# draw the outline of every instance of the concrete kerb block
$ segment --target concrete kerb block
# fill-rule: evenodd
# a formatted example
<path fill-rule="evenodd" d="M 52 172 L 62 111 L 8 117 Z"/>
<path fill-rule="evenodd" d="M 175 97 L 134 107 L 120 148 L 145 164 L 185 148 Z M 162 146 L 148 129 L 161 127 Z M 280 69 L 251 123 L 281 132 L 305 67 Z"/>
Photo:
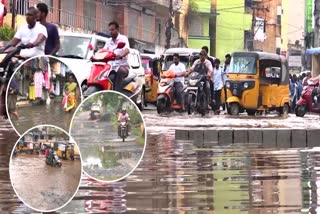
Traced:
<path fill-rule="evenodd" d="M 291 130 L 291 144 L 292 148 L 303 148 L 307 147 L 307 131 L 302 129 L 295 129 Z"/>
<path fill-rule="evenodd" d="M 233 142 L 233 130 L 231 129 L 220 129 L 218 133 L 218 143 L 221 145 L 228 145 L 233 144 L 234 140 Z"/>
<path fill-rule="evenodd" d="M 263 146 L 265 148 L 274 148 L 278 145 L 276 144 L 277 142 L 277 134 L 276 130 L 272 129 L 263 129 L 262 132 L 263 132 L 262 136 Z"/>
<path fill-rule="evenodd" d="M 277 132 L 277 147 L 280 148 L 291 148 L 291 130 L 287 129 L 278 129 Z"/>
<path fill-rule="evenodd" d="M 248 140 L 249 144 L 263 144 L 263 130 L 261 129 L 249 129 L 248 132 Z"/>
<path fill-rule="evenodd" d="M 189 140 L 189 131 L 187 130 L 175 130 L 175 139 L 178 140 Z"/>
<path fill-rule="evenodd" d="M 320 145 L 320 129 L 309 129 L 311 130 L 307 130 L 307 146 L 310 147 L 319 147 Z"/>
<path fill-rule="evenodd" d="M 218 143 L 218 130 L 208 129 L 209 130 L 205 130 L 204 133 L 204 142 L 209 143 L 209 144 L 212 143 Z"/>
<path fill-rule="evenodd" d="M 193 141 L 194 145 L 199 147 L 203 147 L 204 143 L 204 130 L 189 130 L 189 140 Z"/>
<path fill-rule="evenodd" d="M 236 143 L 243 144 L 247 144 L 248 142 L 248 129 L 234 129 L 233 132 L 233 143 L 236 144 Z"/>

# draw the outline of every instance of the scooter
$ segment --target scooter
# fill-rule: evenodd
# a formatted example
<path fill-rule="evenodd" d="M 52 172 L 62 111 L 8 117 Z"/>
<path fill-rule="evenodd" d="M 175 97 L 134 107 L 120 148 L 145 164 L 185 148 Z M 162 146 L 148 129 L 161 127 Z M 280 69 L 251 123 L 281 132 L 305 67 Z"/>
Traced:
<path fill-rule="evenodd" d="M 203 117 L 208 111 L 208 100 L 205 91 L 205 83 L 207 80 L 207 76 L 205 75 L 201 75 L 197 72 L 194 72 L 190 74 L 187 90 L 188 97 L 187 101 L 188 105 L 187 106 L 187 110 L 189 115 L 195 112 L 195 111 L 202 115 Z"/>
<path fill-rule="evenodd" d="M 184 105 L 177 105 L 174 96 L 174 79 L 176 75 L 173 71 L 169 70 L 168 70 L 161 76 L 161 80 L 158 86 L 157 108 L 158 115 L 159 114 L 172 111 L 172 110 L 181 111 L 184 109 Z M 185 96 L 185 92 L 186 86 L 182 91 L 183 95 L 181 96 Z"/>
<path fill-rule="evenodd" d="M 313 81 L 309 80 L 308 82 L 308 86 L 306 86 L 304 87 L 300 98 L 296 105 L 296 109 L 295 110 L 296 116 L 300 117 L 304 117 L 304 116 L 307 112 L 311 112 L 320 114 L 320 104 L 318 100 L 315 102 L 314 103 L 315 100 L 313 99 L 317 99 L 318 96 L 317 95 L 318 91 L 319 83 L 318 81 Z"/>
<path fill-rule="evenodd" d="M 45 163 L 51 166 L 55 166 L 54 167 L 56 166 L 61 167 L 62 165 L 61 161 L 59 157 L 56 153 L 55 151 L 52 155 L 51 159 L 49 154 L 49 156 L 47 157 L 45 162 L 47 162 Z"/>
<path fill-rule="evenodd" d="M 114 84 L 117 72 L 120 66 L 115 60 L 116 54 L 112 51 L 105 49 L 101 49 L 95 53 L 91 60 L 93 63 L 91 70 L 90 75 L 87 81 L 87 85 L 83 89 L 85 98 L 94 93 L 105 90 L 115 90 Z M 126 95 L 131 98 L 137 96 L 142 89 L 142 86 L 139 85 L 139 81 L 137 81 L 137 75 L 133 73 L 129 72 L 129 76 L 125 78 L 122 84 L 124 86 L 122 91 Z M 119 42 L 116 49 L 120 49 L 124 47 L 126 43 Z"/>
<path fill-rule="evenodd" d="M 10 79 L 14 72 L 21 63 L 23 63 L 24 59 L 22 58 L 15 57 L 15 55 L 19 54 L 21 50 L 26 48 L 26 46 L 24 45 L 19 45 L 19 46 L 15 48 L 5 49 L 0 50 L 0 98 L 1 96 L 0 103 L 0 115 L 6 115 L 5 104 L 5 98 L 6 88 L 8 84 Z"/>
<path fill-rule="evenodd" d="M 125 120 L 121 120 L 120 123 L 120 136 L 118 137 L 121 137 L 123 142 L 125 142 L 125 140 L 128 136 L 127 135 L 127 130 L 128 122 Z"/>

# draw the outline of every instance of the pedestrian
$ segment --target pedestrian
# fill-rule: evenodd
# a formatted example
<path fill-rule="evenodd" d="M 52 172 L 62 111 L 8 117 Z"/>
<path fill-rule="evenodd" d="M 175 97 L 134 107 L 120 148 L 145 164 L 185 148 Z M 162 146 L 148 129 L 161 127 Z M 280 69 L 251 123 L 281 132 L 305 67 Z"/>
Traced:
<path fill-rule="evenodd" d="M 11 120 L 13 115 L 14 116 L 15 116 L 18 121 L 19 118 L 19 114 L 18 116 L 16 105 L 17 101 L 17 97 L 19 93 L 19 87 L 17 82 L 15 78 L 16 77 L 13 77 L 10 83 L 9 87 L 8 100 L 7 99 L 8 105 L 8 110 Z"/>
<path fill-rule="evenodd" d="M 295 73 L 292 77 L 291 83 L 290 86 L 290 95 L 292 106 L 291 104 L 291 108 L 294 112 L 295 109 L 298 95 L 298 92 L 297 77 Z"/>
<path fill-rule="evenodd" d="M 65 93 L 67 97 L 66 98 L 66 103 L 64 107 L 65 109 L 65 111 L 69 112 L 76 107 L 76 96 L 77 82 L 76 84 L 74 75 L 70 75 L 69 78 L 69 83 L 68 81 L 65 85 Z"/>
<path fill-rule="evenodd" d="M 184 86 L 184 76 L 186 72 L 186 68 L 184 64 L 180 62 L 180 59 L 179 54 L 175 53 L 173 56 L 173 61 L 174 63 L 170 66 L 169 70 L 171 70 L 176 74 L 176 78 L 174 80 L 174 97 L 176 100 L 178 105 L 181 105 L 184 109 L 184 98 L 182 94 L 182 93 Z"/>
<path fill-rule="evenodd" d="M 214 67 L 214 59 L 212 57 L 208 56 L 209 50 L 207 46 L 203 46 L 202 48 L 203 49 L 201 50 L 206 52 L 206 59 L 209 60 L 212 66 L 213 69 Z M 210 86 L 210 90 L 211 94 L 210 93 L 212 100 L 214 96 L 213 92 L 214 92 L 213 82 L 211 79 L 209 82 Z"/>
<path fill-rule="evenodd" d="M 229 71 L 231 59 L 231 55 L 229 54 L 228 53 L 225 57 L 225 62 L 223 70 L 223 74 L 224 84 L 225 84 L 227 78 L 227 74 Z"/>
<path fill-rule="evenodd" d="M 47 16 L 49 11 L 48 10 L 48 6 L 44 3 L 38 3 L 37 6 L 38 12 L 39 10 L 38 17 L 38 21 L 40 21 L 40 23 L 46 27 L 47 31 L 48 37 L 45 44 L 45 54 L 48 55 L 56 55 L 56 54 L 60 48 L 60 39 L 57 27 L 54 24 L 47 22 Z"/>
<path fill-rule="evenodd" d="M 221 93 L 223 86 L 223 72 L 221 67 L 220 66 L 220 61 L 221 60 L 217 59 L 215 61 L 213 72 L 214 93 L 215 105 L 214 109 L 213 109 L 215 114 L 220 114 L 221 100 Z"/>

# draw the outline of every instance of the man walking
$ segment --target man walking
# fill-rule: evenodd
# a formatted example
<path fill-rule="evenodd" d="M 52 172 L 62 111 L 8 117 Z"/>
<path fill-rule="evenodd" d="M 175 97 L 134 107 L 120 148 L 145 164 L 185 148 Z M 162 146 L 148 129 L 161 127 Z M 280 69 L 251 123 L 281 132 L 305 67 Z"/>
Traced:
<path fill-rule="evenodd" d="M 215 60 L 215 64 L 213 72 L 214 92 L 215 98 L 215 105 L 214 110 L 213 108 L 215 114 L 220 114 L 221 100 L 221 93 L 223 86 L 223 74 L 222 69 L 220 66 L 220 61 L 221 60 L 217 59 Z"/>
<path fill-rule="evenodd" d="M 58 51 L 60 48 L 60 39 L 57 27 L 53 24 L 48 22 L 47 23 L 48 7 L 45 3 L 38 3 L 37 6 L 37 8 L 39 12 L 38 21 L 40 21 L 40 23 L 46 27 L 47 31 L 48 37 L 46 41 L 45 48 L 45 54 L 48 55 L 55 55 Z"/>

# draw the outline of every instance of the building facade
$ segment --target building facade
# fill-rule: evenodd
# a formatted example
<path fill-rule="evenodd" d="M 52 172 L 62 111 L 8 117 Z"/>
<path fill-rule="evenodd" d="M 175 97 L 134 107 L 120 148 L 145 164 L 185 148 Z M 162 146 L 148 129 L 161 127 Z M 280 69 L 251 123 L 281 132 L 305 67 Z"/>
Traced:
<path fill-rule="evenodd" d="M 120 31 L 129 37 L 132 48 L 136 48 L 143 53 L 144 50 L 154 52 L 157 48 L 157 46 L 161 47 L 165 45 L 166 41 L 165 35 L 166 27 L 169 11 L 169 3 L 172 2 L 174 11 L 176 11 L 175 16 L 179 17 L 180 13 L 178 9 L 182 7 L 182 0 L 162 0 L 160 1 L 148 0 L 141 3 L 132 1 L 122 1 L 122 4 L 118 1 L 102 0 L 104 1 L 84 0 L 16 0 L 16 7 L 18 15 L 16 19 L 17 27 L 25 22 L 23 15 L 25 14 L 28 7 L 33 6 L 39 2 L 44 2 L 50 7 L 49 17 L 49 21 L 60 25 L 63 29 L 67 28 L 70 30 L 84 32 L 108 32 L 108 23 L 114 20 L 118 21 L 120 25 Z M 173 28 L 171 43 L 172 47 L 179 47 L 183 45 L 185 38 L 179 37 L 179 29 Z M 10 13 L 5 18 L 5 23 L 10 26 L 12 17 Z M 8 9 L 13 7 L 13 0 L 5 2 Z"/>

